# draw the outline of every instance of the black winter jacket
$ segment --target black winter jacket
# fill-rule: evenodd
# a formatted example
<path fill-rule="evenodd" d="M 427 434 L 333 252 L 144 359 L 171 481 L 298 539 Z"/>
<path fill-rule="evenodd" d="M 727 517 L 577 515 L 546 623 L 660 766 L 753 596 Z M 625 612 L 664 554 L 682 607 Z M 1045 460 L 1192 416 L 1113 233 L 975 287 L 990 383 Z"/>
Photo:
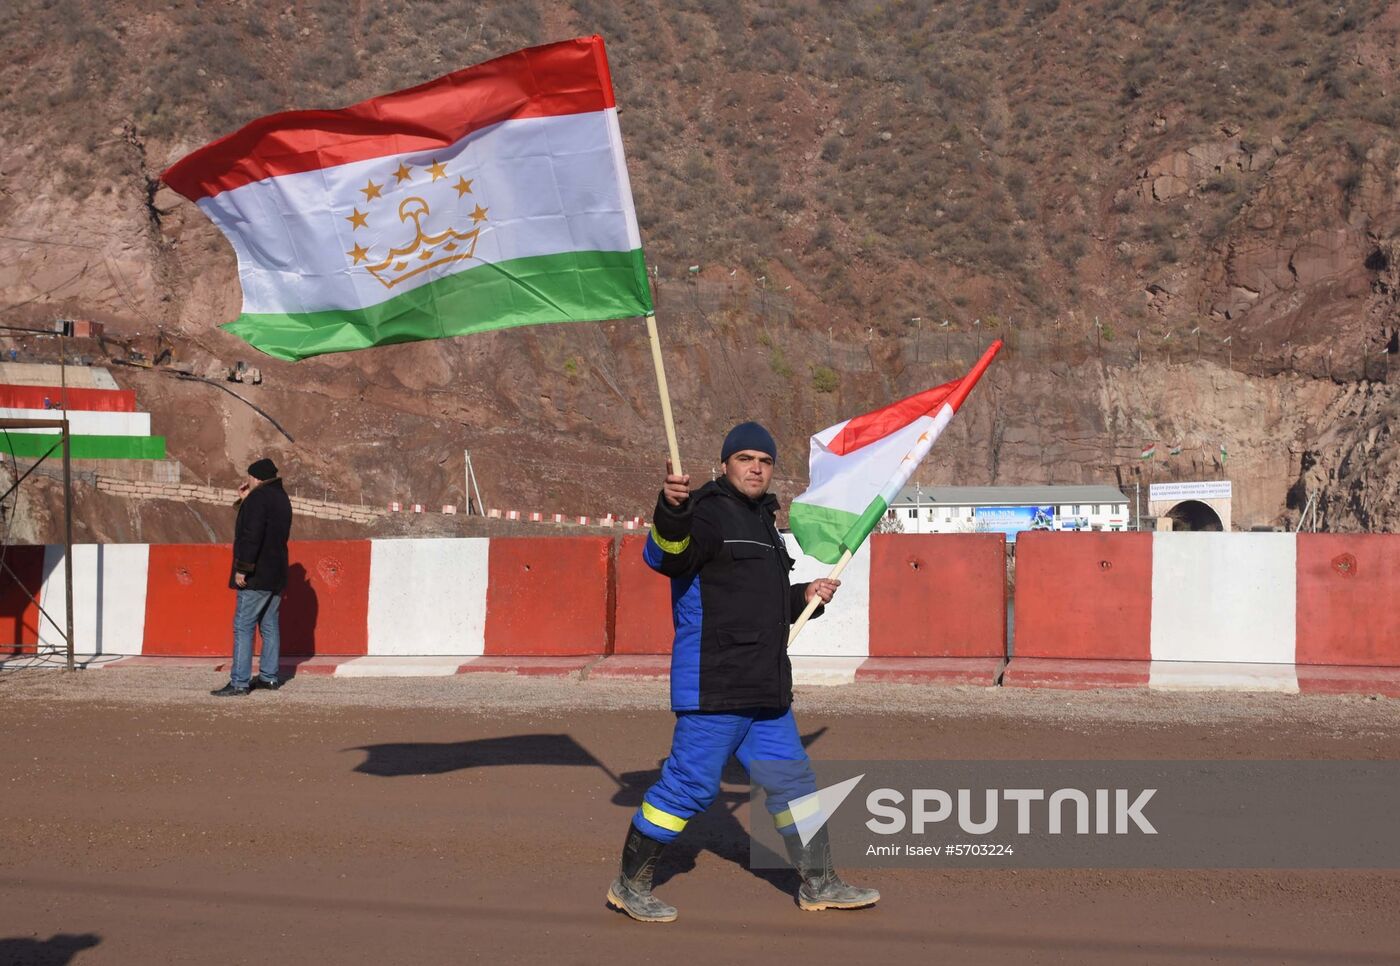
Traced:
<path fill-rule="evenodd" d="M 243 500 L 237 514 L 233 547 L 233 565 L 229 580 L 230 588 L 238 588 L 233 577 L 239 572 L 246 574 L 246 589 L 280 592 L 288 585 L 288 543 L 292 519 L 291 505 L 279 478 L 260 485 Z"/>
<path fill-rule="evenodd" d="M 671 578 L 675 636 L 672 653 L 671 691 L 673 711 L 732 711 L 788 708 L 792 699 L 792 674 L 787 652 L 788 628 L 804 608 L 806 584 L 789 585 L 789 572 L 794 565 L 775 526 L 776 497 L 769 494 L 756 501 L 744 496 L 721 477 L 691 494 L 686 502 L 674 509 L 661 496 L 643 554 L 649 567 Z"/>

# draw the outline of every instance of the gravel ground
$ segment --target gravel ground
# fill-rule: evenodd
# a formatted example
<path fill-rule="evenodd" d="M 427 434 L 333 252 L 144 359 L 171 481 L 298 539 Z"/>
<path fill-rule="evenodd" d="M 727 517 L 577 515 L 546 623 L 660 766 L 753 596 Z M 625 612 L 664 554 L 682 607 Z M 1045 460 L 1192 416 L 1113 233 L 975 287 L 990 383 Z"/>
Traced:
<path fill-rule="evenodd" d="M 1311 729 L 1319 736 L 1393 736 L 1400 733 L 1400 699 L 1361 695 L 1308 695 L 1267 692 L 1189 692 L 1136 689 L 1071 690 L 859 683 L 797 688 L 796 703 L 800 713 L 831 715 L 896 715 L 931 720 L 989 716 L 1055 725 L 1130 723 L 1137 725 L 1256 725 L 1273 720 Z M 256 693 L 247 699 L 226 699 L 230 709 L 242 714 L 299 712 L 320 708 L 449 708 L 460 714 L 492 715 L 501 711 L 665 711 L 669 705 L 666 681 L 535 677 L 508 674 L 474 673 L 440 677 L 356 678 L 306 674 L 289 681 L 277 694 Z M 210 703 L 208 690 L 221 686 L 227 678 L 203 670 L 138 667 L 74 672 L 38 668 L 0 672 L 0 697 L 12 701 L 85 701 L 173 705 Z"/>
<path fill-rule="evenodd" d="M 0 675 L 0 789 L 9 808 L 0 829 L 0 964 L 309 963 L 565 963 L 778 960 L 805 963 L 1044 963 L 1395 962 L 1400 948 L 1400 873 L 1381 870 L 859 869 L 850 877 L 883 891 L 878 908 L 849 915 L 801 913 L 794 905 L 792 876 L 748 869 L 748 791 L 732 784 L 665 854 L 658 873 L 658 892 L 683 910 L 672 926 L 640 926 L 607 909 L 603 900 L 628 820 L 666 752 L 671 725 L 664 682 L 533 678 L 491 674 L 371 679 L 300 675 L 277 692 L 220 700 L 207 695 L 223 678 L 211 671 L 121 667 L 99 671 L 10 670 Z M 861 684 L 798 691 L 799 724 L 817 759 L 1400 759 L 1400 701 L 1300 695 L 949 688 Z"/>

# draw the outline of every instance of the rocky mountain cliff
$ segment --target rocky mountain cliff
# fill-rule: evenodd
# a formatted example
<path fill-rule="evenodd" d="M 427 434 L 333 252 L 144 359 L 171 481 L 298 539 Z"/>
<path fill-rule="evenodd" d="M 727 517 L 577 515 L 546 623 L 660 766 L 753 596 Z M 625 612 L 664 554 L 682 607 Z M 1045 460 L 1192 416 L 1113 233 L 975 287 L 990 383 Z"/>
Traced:
<path fill-rule="evenodd" d="M 0 48 L 0 324 L 25 325 L 63 316 L 104 320 L 108 338 L 75 348 L 93 361 L 172 353 L 171 364 L 202 374 L 243 361 L 263 369 L 264 383 L 234 387 L 286 431 L 219 388 L 159 370 L 117 367 L 191 478 L 231 479 L 256 453 L 271 453 L 300 487 L 345 501 L 463 503 L 462 450 L 471 450 L 487 506 L 589 514 L 647 512 L 665 450 L 645 336 L 637 322 L 547 327 L 280 364 L 217 329 L 241 304 L 231 249 L 199 212 L 157 182 L 164 165 L 253 117 L 291 107 L 338 106 L 528 44 L 597 30 L 608 39 L 644 246 L 661 273 L 660 320 L 684 457 L 697 476 L 710 472 L 722 432 L 740 417 L 767 421 L 781 440 L 780 487 L 790 497 L 805 483 L 805 437 L 827 423 L 956 375 L 993 335 L 1009 349 L 922 472 L 927 483 L 1116 482 L 1230 477 L 1237 484 L 1236 525 L 1294 522 L 1314 492 L 1322 529 L 1395 529 L 1399 524 L 1395 381 L 1400 271 L 1400 3 L 921 2 L 828 4 L 699 0 L 364 4 L 113 0 L 99 17 L 81 2 L 20 0 Z M 135 522 L 93 511 L 93 536 L 207 539 L 207 526 L 153 505 Z M 5 342 L 27 359 L 53 359 L 53 342 L 22 335 Z M 1159 459 L 1136 459 L 1154 441 Z"/>

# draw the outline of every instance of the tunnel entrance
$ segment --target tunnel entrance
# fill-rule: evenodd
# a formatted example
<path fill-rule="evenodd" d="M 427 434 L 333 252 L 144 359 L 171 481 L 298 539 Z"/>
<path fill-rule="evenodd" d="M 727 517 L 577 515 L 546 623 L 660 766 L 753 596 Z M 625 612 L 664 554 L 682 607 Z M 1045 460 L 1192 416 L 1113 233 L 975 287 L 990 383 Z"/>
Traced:
<path fill-rule="evenodd" d="M 1177 531 L 1206 531 L 1219 532 L 1223 530 L 1222 520 L 1213 508 L 1201 501 L 1189 500 L 1177 504 L 1165 515 L 1173 521 L 1172 530 Z"/>

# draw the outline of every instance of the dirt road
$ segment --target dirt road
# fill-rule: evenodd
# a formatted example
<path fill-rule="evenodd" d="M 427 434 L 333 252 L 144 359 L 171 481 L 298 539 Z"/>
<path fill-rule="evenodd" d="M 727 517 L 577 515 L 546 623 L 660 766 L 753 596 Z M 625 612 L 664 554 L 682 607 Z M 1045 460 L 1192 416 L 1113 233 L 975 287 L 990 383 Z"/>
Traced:
<path fill-rule="evenodd" d="M 1400 872 L 1256 872 L 860 870 L 850 877 L 879 887 L 885 899 L 867 912 L 806 914 L 795 908 L 789 878 L 746 871 L 747 792 L 736 783 L 663 860 L 658 892 L 682 911 L 673 925 L 638 925 L 607 909 L 603 899 L 630 815 L 666 750 L 671 720 L 660 683 L 525 680 L 493 675 L 403 681 L 297 677 L 279 692 L 218 701 L 206 695 L 220 681 L 198 672 L 135 669 L 78 673 L 30 671 L 0 673 L 0 755 L 5 821 L 0 828 L 0 963 L 152 964 L 161 963 L 676 963 L 1341 962 L 1400 961 Z M 940 689 L 861 685 L 799 692 L 799 721 L 815 758 L 1400 758 L 1400 702 L 1359 698 Z"/>

